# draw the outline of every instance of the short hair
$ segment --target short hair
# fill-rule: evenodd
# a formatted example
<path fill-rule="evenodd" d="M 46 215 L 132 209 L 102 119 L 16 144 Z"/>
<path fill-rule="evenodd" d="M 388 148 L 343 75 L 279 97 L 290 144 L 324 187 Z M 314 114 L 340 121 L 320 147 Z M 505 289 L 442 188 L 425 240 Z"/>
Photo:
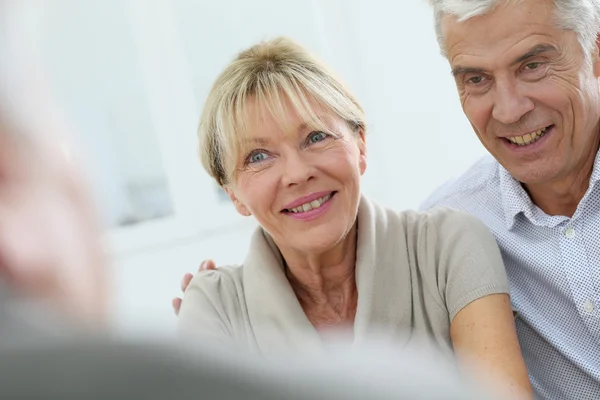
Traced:
<path fill-rule="evenodd" d="M 200 157 L 204 168 L 222 187 L 229 184 L 233 178 L 241 145 L 246 134 L 246 107 L 249 100 L 255 99 L 271 113 L 284 129 L 286 117 L 284 106 L 284 99 L 288 100 L 303 119 L 306 124 L 314 128 L 325 129 L 325 125 L 313 108 L 314 103 L 337 115 L 352 127 L 366 129 L 364 112 L 360 104 L 343 83 L 330 70 L 303 47 L 289 38 L 279 37 L 272 40 L 259 43 L 240 53 L 217 78 L 207 98 L 200 121 L 198 132 Z"/>
<path fill-rule="evenodd" d="M 590 59 L 591 55 L 595 48 L 598 35 L 600 31 L 600 0 L 553 0 L 555 8 L 555 20 L 558 28 L 573 31 L 577 34 L 578 40 L 587 58 Z M 484 15 L 490 12 L 501 3 L 510 2 L 516 3 L 528 0 L 428 0 L 434 11 L 435 28 L 438 41 L 442 54 L 446 57 L 442 27 L 442 20 L 444 15 L 455 15 L 460 23 L 474 17 Z"/>

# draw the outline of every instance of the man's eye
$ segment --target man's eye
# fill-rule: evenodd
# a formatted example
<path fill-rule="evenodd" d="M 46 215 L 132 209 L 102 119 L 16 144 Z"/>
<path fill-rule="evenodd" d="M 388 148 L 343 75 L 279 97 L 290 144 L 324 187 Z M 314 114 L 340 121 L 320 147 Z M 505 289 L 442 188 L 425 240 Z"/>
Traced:
<path fill-rule="evenodd" d="M 480 76 L 476 76 L 469 78 L 467 81 L 467 83 L 471 84 L 475 84 L 476 85 L 480 84 L 484 81 L 484 77 Z"/>
<path fill-rule="evenodd" d="M 524 69 L 530 70 L 534 70 L 540 67 L 541 65 L 541 63 L 539 62 L 532 62 L 525 65 Z"/>

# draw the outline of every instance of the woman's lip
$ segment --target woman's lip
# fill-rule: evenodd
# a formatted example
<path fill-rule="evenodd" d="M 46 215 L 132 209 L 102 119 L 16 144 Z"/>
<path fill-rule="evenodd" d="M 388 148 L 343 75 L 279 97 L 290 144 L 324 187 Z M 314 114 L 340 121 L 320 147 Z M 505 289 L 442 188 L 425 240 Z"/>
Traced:
<path fill-rule="evenodd" d="M 286 212 L 292 209 L 300 206 L 306 203 L 309 203 L 315 200 L 319 199 L 328 195 L 333 195 L 336 191 L 324 191 L 320 192 L 317 192 L 301 197 L 297 199 L 285 206 L 282 212 Z"/>
<path fill-rule="evenodd" d="M 285 215 L 290 217 L 296 220 L 306 222 L 314 220 L 318 218 L 324 214 L 330 209 L 332 204 L 336 199 L 335 194 L 337 192 L 333 192 L 333 195 L 325 202 L 319 207 L 308 211 L 295 213 L 293 212 L 285 212 Z"/>
<path fill-rule="evenodd" d="M 298 216 L 304 214 L 310 213 L 315 210 L 317 210 L 323 206 L 324 205 L 330 202 L 331 200 L 337 192 L 333 191 L 335 192 L 331 192 L 330 196 L 320 207 L 316 209 L 312 209 L 308 211 L 293 212 L 290 210 L 285 210 L 281 212 L 288 215 L 294 215 Z"/>

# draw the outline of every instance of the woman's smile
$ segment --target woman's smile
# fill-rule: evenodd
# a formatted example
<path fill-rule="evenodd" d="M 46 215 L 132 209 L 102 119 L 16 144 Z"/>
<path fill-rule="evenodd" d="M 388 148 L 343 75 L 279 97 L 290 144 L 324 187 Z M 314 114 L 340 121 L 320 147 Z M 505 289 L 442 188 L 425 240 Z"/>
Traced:
<path fill-rule="evenodd" d="M 306 201 L 297 206 L 285 209 L 281 212 L 286 215 L 297 220 L 306 221 L 311 221 L 318 218 L 327 212 L 330 208 L 334 200 L 335 194 L 338 193 L 334 191 L 332 192 L 324 192 L 328 194 L 322 195 L 323 192 L 307 196 Z M 309 199 L 313 197 L 313 201 Z M 299 203 L 299 200 L 294 203 Z"/>

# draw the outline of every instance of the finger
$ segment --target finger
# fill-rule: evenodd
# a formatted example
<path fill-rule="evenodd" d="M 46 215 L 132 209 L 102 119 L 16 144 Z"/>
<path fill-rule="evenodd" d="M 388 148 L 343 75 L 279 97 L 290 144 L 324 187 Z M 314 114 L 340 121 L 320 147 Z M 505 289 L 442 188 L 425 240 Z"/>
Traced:
<path fill-rule="evenodd" d="M 177 314 L 178 316 L 181 307 L 182 301 L 182 299 L 180 298 L 174 298 L 172 301 L 172 306 L 176 316 Z"/>
<path fill-rule="evenodd" d="M 206 260 L 204 264 L 204 269 L 207 270 L 215 270 L 216 268 L 215 262 L 213 260 L 209 259 L 210 260 Z"/>
<path fill-rule="evenodd" d="M 215 270 L 216 268 L 216 266 L 213 260 L 209 259 L 207 260 L 203 260 L 198 269 L 199 272 L 204 271 L 211 270 Z"/>
<path fill-rule="evenodd" d="M 189 273 L 186 273 L 183 278 L 181 282 L 181 289 L 184 293 L 193 277 L 193 275 Z"/>

